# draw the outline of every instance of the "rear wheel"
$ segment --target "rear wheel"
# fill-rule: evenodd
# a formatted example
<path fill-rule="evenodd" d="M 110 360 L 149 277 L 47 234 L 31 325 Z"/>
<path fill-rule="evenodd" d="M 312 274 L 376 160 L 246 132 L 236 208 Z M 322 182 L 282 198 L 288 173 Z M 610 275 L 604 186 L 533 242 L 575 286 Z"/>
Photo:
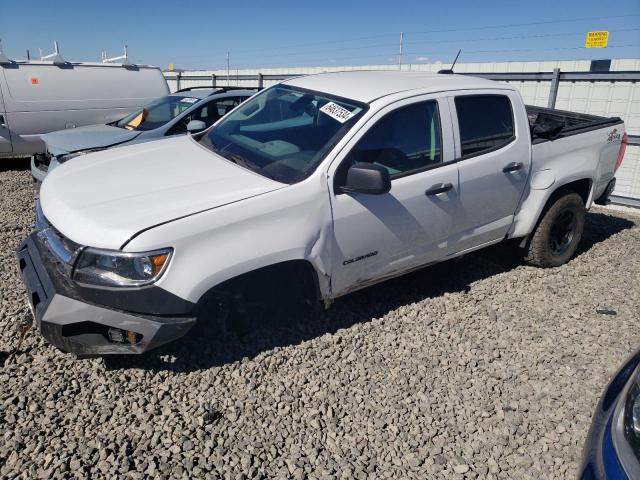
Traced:
<path fill-rule="evenodd" d="M 556 199 L 554 203 L 547 209 L 533 234 L 528 246 L 525 259 L 530 264 L 541 267 L 556 267 L 568 262 L 575 252 L 583 234 L 585 215 L 585 207 L 582 198 L 576 193 L 566 193 Z"/>

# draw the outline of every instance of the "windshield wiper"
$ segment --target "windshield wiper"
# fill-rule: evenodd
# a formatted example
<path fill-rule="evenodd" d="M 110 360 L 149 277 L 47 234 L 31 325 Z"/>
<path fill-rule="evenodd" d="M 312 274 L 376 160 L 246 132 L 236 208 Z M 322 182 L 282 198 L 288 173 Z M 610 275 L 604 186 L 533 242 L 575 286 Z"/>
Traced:
<path fill-rule="evenodd" d="M 226 151 L 219 151 L 218 153 L 233 162 L 245 168 L 268 178 L 277 181 L 274 176 L 266 172 L 260 167 L 256 164 L 250 162 L 243 157 L 237 154 Z"/>
<path fill-rule="evenodd" d="M 218 151 L 219 154 L 231 161 L 241 166 L 251 170 L 255 170 L 254 169 L 242 156 L 226 151 Z"/>

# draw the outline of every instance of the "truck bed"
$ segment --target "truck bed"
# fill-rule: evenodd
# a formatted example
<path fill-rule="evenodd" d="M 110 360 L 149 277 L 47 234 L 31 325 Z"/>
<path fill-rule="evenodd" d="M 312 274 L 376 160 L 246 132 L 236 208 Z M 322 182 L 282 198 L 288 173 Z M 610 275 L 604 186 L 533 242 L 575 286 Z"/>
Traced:
<path fill-rule="evenodd" d="M 557 138 L 562 138 L 593 130 L 624 123 L 619 117 L 606 117 L 579 113 L 529 105 L 525 105 L 530 127 L 532 132 L 532 143 L 537 143 L 544 142 L 549 140 L 536 136 L 533 132 L 533 128 L 538 124 L 544 123 L 549 121 L 560 122 L 565 124 Z"/>

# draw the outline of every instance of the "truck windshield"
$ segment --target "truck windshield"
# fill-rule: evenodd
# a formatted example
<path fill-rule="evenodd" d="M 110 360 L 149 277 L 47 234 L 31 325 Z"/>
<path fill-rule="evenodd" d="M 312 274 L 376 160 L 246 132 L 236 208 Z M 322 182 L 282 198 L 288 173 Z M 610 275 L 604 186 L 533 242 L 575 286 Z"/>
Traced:
<path fill-rule="evenodd" d="M 121 128 L 125 128 L 129 130 L 144 131 L 152 130 L 165 124 L 201 100 L 200 98 L 175 95 L 169 95 L 156 100 L 141 109 L 130 114 L 118 121 L 115 125 Z"/>
<path fill-rule="evenodd" d="M 328 152 L 354 124 L 366 109 L 366 105 L 353 101 L 283 85 L 279 85 L 254 96 L 225 117 L 199 140 L 202 145 L 220 155 L 244 167 L 281 182 L 290 184 L 300 181 L 310 175 Z"/>

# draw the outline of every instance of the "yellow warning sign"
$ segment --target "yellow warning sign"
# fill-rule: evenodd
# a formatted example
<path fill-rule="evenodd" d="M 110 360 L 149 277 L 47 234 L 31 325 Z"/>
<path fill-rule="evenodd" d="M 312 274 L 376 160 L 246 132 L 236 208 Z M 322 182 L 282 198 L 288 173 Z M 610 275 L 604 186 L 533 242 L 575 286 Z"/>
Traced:
<path fill-rule="evenodd" d="M 168 69 L 170 72 L 174 71 L 174 64 L 172 63 L 170 63 L 168 67 Z"/>
<path fill-rule="evenodd" d="M 608 42 L 609 32 L 607 31 L 588 31 L 586 37 L 585 44 L 585 48 L 603 48 L 607 47 Z"/>

